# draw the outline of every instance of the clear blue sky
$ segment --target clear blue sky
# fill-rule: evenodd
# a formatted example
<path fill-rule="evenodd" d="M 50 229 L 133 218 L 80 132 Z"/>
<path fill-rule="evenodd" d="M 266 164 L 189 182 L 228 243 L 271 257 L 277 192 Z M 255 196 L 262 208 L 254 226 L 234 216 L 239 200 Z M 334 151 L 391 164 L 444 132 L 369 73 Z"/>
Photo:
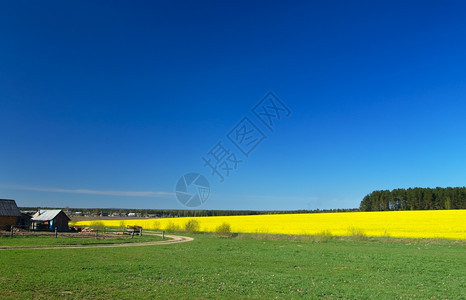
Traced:
<path fill-rule="evenodd" d="M 0 198 L 15 199 L 20 206 L 164 208 L 183 208 L 174 195 L 176 181 L 187 172 L 200 172 L 210 182 L 211 195 L 201 209 L 314 209 L 358 207 L 363 196 L 375 189 L 464 186 L 466 174 L 466 5 L 463 1 L 96 1 L 1 1 L 0 11 Z M 249 117 L 268 136 L 247 158 L 238 153 L 243 162 L 221 184 L 200 159 L 219 141 L 228 141 L 226 135 L 244 117 Z M 291 115 L 277 122 L 273 134 L 255 118 L 250 109 L 271 90 L 292 110 Z"/>

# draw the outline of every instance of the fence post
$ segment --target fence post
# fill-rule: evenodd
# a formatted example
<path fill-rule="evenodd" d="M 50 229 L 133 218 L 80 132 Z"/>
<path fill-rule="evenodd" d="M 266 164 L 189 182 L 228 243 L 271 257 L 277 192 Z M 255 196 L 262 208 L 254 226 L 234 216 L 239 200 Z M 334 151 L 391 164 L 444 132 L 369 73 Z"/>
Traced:
<path fill-rule="evenodd" d="M 165 235 L 165 231 L 162 231 L 162 239 L 164 239 Z"/>
<path fill-rule="evenodd" d="M 96 230 L 95 239 L 99 238 L 98 237 L 98 230 Z"/>
<path fill-rule="evenodd" d="M 134 231 L 135 230 L 131 231 L 131 238 L 135 237 L 134 236 Z"/>
<path fill-rule="evenodd" d="M 140 228 L 140 230 L 139 235 L 142 236 L 142 228 Z"/>
<path fill-rule="evenodd" d="M 10 233 L 10 237 L 13 237 L 13 230 L 14 226 L 11 226 Z"/>
<path fill-rule="evenodd" d="M 55 238 L 59 237 L 58 236 L 57 226 L 56 228 L 55 226 Z"/>

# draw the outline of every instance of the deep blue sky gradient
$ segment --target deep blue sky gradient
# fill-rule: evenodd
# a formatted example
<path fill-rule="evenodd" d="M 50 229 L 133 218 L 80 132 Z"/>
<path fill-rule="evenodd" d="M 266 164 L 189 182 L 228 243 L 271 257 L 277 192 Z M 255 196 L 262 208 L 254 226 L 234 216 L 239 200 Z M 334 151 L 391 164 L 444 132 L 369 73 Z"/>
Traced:
<path fill-rule="evenodd" d="M 466 120 L 466 4 L 462 1 L 258 1 L 92 1 L 74 2 L 52 1 L 3 1 L 0 7 L 0 198 L 13 198 L 21 206 L 183 208 L 173 194 L 178 177 L 188 172 L 202 172 L 211 183 L 212 193 L 202 209 L 302 209 L 358 207 L 363 196 L 375 189 L 465 186 Z M 278 123 L 275 131 L 221 184 L 204 166 L 201 158 L 239 122 L 268 91 L 273 91 L 292 111 L 292 115 Z"/>

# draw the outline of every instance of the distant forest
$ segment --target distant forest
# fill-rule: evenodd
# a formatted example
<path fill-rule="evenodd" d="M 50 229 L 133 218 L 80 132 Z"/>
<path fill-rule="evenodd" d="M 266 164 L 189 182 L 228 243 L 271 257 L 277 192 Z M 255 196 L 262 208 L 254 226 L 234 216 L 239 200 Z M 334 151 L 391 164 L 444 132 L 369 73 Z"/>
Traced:
<path fill-rule="evenodd" d="M 381 190 L 375 191 L 364 197 L 360 204 L 360 211 L 379 211 L 402 210 L 430 210 L 453 209 L 466 209 L 466 187 L 456 187 L 440 188 L 438 187 L 434 189 L 428 188 L 417 188 L 386 190 Z"/>
<path fill-rule="evenodd" d="M 329 212 L 354 212 L 360 210 L 356 208 L 344 209 L 326 209 L 322 210 L 318 209 L 314 210 L 272 211 L 240 210 L 190 210 L 168 209 L 134 209 L 122 208 L 124 209 L 116 208 L 72 208 L 66 207 L 58 209 L 63 209 L 70 216 L 76 216 L 78 211 L 80 216 L 89 216 L 93 217 L 102 216 L 118 216 L 125 217 L 130 213 L 134 213 L 136 217 L 155 218 L 190 217 L 219 216 L 252 215 L 276 214 L 322 213 Z M 43 208 L 35 207 L 20 207 L 20 210 L 32 212 L 42 209 L 56 209 L 58 208 L 42 207 Z"/>
<path fill-rule="evenodd" d="M 275 214 L 321 213 L 336 212 L 377 211 L 404 210 L 430 210 L 453 209 L 466 209 L 466 187 L 446 188 L 440 188 L 438 187 L 434 189 L 428 188 L 417 188 L 386 190 L 378 190 L 366 195 L 360 203 L 360 208 L 335 209 L 295 210 L 291 211 L 273 210 L 195 210 L 163 209 L 97 208 L 62 208 L 70 217 L 77 216 L 86 216 L 95 217 L 99 216 L 112 217 L 126 217 L 129 213 L 133 213 L 135 217 L 152 218 L 191 217 L 216 216 L 252 215 Z M 34 212 L 40 209 L 51 209 L 43 207 L 20 207 L 24 211 Z"/>

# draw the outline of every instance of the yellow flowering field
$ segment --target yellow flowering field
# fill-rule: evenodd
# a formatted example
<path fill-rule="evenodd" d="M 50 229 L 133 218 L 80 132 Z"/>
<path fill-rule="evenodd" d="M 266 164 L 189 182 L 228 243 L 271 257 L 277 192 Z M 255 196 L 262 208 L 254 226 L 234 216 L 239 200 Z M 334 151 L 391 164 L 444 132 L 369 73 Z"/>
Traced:
<path fill-rule="evenodd" d="M 175 227 L 183 228 L 187 221 L 194 219 L 199 223 L 201 231 L 214 232 L 217 226 L 225 222 L 230 224 L 232 232 L 282 234 L 313 235 L 325 232 L 338 236 L 350 235 L 356 233 L 372 236 L 382 236 L 416 238 L 443 238 L 465 240 L 466 236 L 466 210 L 432 210 L 428 211 L 395 211 L 373 212 L 325 213 L 299 214 L 287 214 L 239 216 L 201 217 L 150 219 L 114 220 L 98 220 L 106 227 L 120 227 L 124 225 L 139 225 L 146 229 L 158 229 L 162 230 Z M 94 221 L 79 221 L 74 224 L 81 226 L 91 226 Z"/>

